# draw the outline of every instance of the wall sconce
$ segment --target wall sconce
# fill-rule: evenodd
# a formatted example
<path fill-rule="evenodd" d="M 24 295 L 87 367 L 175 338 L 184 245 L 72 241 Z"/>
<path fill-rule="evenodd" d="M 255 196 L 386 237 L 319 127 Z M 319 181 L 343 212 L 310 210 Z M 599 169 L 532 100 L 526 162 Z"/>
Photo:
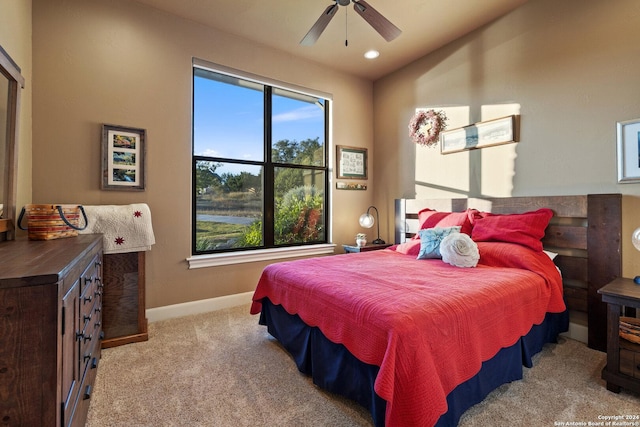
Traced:
<path fill-rule="evenodd" d="M 379 214 L 377 208 L 374 206 L 370 206 L 365 213 L 360 216 L 359 221 L 360 226 L 367 228 L 372 228 L 375 223 L 377 223 L 377 238 L 371 243 L 376 244 L 385 244 L 384 240 L 380 239 L 379 222 Z M 374 209 L 376 214 L 376 219 L 369 213 L 371 209 Z"/>

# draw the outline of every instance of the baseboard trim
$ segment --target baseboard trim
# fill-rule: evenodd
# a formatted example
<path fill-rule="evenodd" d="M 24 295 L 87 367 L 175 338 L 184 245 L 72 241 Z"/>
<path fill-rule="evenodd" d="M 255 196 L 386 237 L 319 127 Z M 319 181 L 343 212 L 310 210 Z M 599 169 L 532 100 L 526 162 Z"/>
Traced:
<path fill-rule="evenodd" d="M 561 335 L 584 343 L 588 343 L 588 327 L 580 324 L 569 322 L 569 330 Z"/>
<path fill-rule="evenodd" d="M 208 312 L 233 307 L 250 303 L 254 292 L 247 292 L 238 294 L 230 295 L 214 298 L 189 302 L 154 308 L 146 309 L 146 316 L 149 323 L 180 317 Z"/>

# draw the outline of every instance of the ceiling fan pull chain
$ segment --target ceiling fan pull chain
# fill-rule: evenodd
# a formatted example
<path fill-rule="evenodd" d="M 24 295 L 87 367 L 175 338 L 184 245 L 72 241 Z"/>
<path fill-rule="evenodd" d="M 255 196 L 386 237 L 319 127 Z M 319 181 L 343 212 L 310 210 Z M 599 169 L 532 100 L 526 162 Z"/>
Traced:
<path fill-rule="evenodd" d="M 345 47 L 348 47 L 348 9 L 346 9 L 345 12 Z"/>

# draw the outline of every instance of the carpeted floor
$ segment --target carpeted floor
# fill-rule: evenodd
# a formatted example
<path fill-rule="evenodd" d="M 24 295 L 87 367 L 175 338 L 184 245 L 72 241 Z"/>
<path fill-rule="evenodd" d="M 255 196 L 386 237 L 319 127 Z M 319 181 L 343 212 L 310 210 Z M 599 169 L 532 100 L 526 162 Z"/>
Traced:
<path fill-rule="evenodd" d="M 249 315 L 249 305 L 149 324 L 150 341 L 103 350 L 86 427 L 124 426 L 372 426 L 371 417 L 363 408 L 351 402 L 318 389 L 309 379 L 298 372 L 292 359 L 266 332 L 266 328 L 257 324 L 258 317 Z M 460 426 L 556 426 L 570 422 L 599 422 L 603 416 L 622 415 L 640 415 L 640 395 L 624 392 L 617 394 L 607 391 L 599 374 L 605 363 L 605 354 L 590 349 L 576 341 L 561 338 L 560 344 L 547 345 L 535 358 L 533 369 L 526 369 L 523 380 L 501 386 L 480 403 L 467 411 L 460 422 Z"/>

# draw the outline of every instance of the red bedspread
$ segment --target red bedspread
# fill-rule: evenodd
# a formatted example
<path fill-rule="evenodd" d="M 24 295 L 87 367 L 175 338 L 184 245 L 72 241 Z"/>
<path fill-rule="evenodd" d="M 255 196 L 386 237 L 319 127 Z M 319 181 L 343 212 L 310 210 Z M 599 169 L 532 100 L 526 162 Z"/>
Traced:
<path fill-rule="evenodd" d="M 260 313 L 262 298 L 268 297 L 274 304 L 282 305 L 289 314 L 298 314 L 309 326 L 317 326 L 330 341 L 343 344 L 358 360 L 381 367 L 375 385 L 376 393 L 386 401 L 386 426 L 432 426 L 447 409 L 446 396 L 458 385 L 474 376 L 480 369 L 482 362 L 491 358 L 502 348 L 512 345 L 534 325 L 542 322 L 546 313 L 564 311 L 561 279 L 552 261 L 544 254 L 517 245 L 500 243 L 480 243 L 481 264 L 474 268 L 458 268 L 437 260 L 420 260 L 388 250 L 340 255 L 273 264 L 265 268 L 253 297 L 252 314 Z"/>

